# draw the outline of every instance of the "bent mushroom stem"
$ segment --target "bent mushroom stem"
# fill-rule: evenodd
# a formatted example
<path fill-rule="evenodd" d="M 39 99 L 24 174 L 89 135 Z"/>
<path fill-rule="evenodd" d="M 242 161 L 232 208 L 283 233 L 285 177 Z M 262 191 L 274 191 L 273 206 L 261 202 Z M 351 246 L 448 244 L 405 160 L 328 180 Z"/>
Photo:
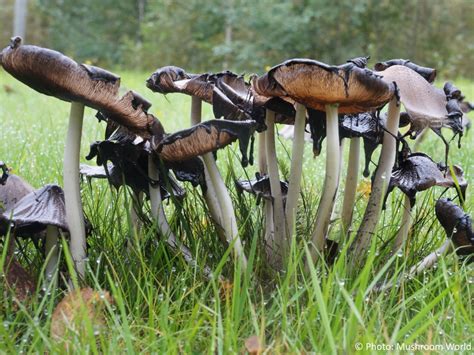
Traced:
<path fill-rule="evenodd" d="M 226 238 L 229 244 L 233 245 L 233 248 L 235 256 L 241 264 L 244 270 L 246 268 L 247 262 L 240 239 L 234 210 L 231 198 L 219 172 L 214 158 L 212 152 L 208 152 L 202 156 L 206 167 L 213 185 L 214 185 L 216 196 L 222 211 L 222 220 L 224 229 L 226 234 Z"/>
<path fill-rule="evenodd" d="M 267 162 L 273 206 L 273 220 L 274 228 L 273 239 L 268 243 L 273 253 L 272 257 L 276 267 L 281 267 L 287 254 L 288 248 L 286 234 L 286 227 L 282 196 L 278 165 L 275 146 L 275 114 L 273 111 L 266 109 L 266 120 L 267 128 L 265 141 L 266 147 L 266 154 Z"/>
<path fill-rule="evenodd" d="M 438 249 L 427 256 L 420 262 L 414 266 L 410 270 L 409 275 L 416 275 L 429 268 L 434 265 L 441 256 L 449 252 L 452 248 L 452 244 L 451 240 L 447 239 Z"/>
<path fill-rule="evenodd" d="M 359 170 L 360 148 L 360 137 L 353 137 L 350 142 L 349 157 L 346 180 L 345 183 L 343 203 L 341 215 L 342 230 L 343 236 L 347 236 L 351 227 L 355 202 L 357 186 L 358 182 Z"/>
<path fill-rule="evenodd" d="M 45 254 L 47 262 L 45 269 L 45 274 L 46 276 L 45 281 L 48 285 L 53 279 L 58 263 L 59 256 L 58 241 L 59 232 L 57 227 L 52 225 L 48 225 L 46 229 L 45 248 Z"/>
<path fill-rule="evenodd" d="M 396 138 L 398 130 L 400 113 L 400 106 L 397 97 L 393 97 L 389 103 L 387 120 L 379 162 L 372 185 L 371 192 L 362 222 L 357 233 L 352 250 L 353 254 L 352 259 L 352 263 L 359 263 L 362 257 L 366 252 L 370 244 L 370 240 L 376 228 L 381 212 L 383 200 L 387 190 L 388 184 L 395 161 L 396 149 Z"/>
<path fill-rule="evenodd" d="M 79 279 L 83 279 L 85 272 L 86 244 L 85 233 L 85 226 L 80 193 L 80 183 L 79 162 L 81 135 L 83 122 L 84 104 L 72 101 L 64 154 L 64 176 L 63 174 L 66 216 L 70 234 L 70 249 L 76 272 Z"/>
<path fill-rule="evenodd" d="M 327 137 L 327 143 L 326 172 L 323 190 L 323 194 L 318 208 L 315 225 L 312 236 L 313 247 L 315 248 L 312 253 L 314 263 L 318 259 L 319 255 L 323 250 L 325 243 L 325 237 L 327 232 L 337 190 L 339 178 L 340 158 L 338 115 L 338 108 L 334 105 L 326 105 Z"/>
<path fill-rule="evenodd" d="M 223 227 L 222 216 L 221 210 L 222 209 L 216 196 L 216 193 L 214 185 L 209 175 L 209 172 L 206 165 L 204 165 L 204 171 L 206 187 L 207 187 L 206 191 L 203 191 L 203 196 L 207 205 L 213 221 L 216 227 L 218 235 L 221 241 L 226 241 L 225 231 Z M 202 101 L 199 97 L 191 96 L 191 125 L 195 125 L 201 123 L 202 117 Z"/>
<path fill-rule="evenodd" d="M 400 228 L 396 235 L 392 251 L 392 254 L 396 253 L 403 245 L 406 241 L 413 221 L 412 216 L 412 211 L 413 207 L 411 204 L 410 199 L 406 194 L 404 198 L 403 209 L 403 214 Z"/>
<path fill-rule="evenodd" d="M 306 107 L 296 102 L 296 111 L 294 129 L 293 145 L 291 162 L 291 166 L 288 191 L 287 196 L 285 214 L 287 226 L 288 236 L 293 235 L 293 232 L 296 215 L 297 204 L 300 193 L 301 183 L 304 148 L 304 137 L 306 122 Z"/>

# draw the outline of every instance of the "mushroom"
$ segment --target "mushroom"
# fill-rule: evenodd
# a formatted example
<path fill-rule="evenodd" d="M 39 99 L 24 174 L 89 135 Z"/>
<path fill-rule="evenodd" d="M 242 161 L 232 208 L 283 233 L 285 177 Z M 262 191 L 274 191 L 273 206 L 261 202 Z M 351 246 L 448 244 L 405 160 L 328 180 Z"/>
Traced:
<path fill-rule="evenodd" d="M 47 282 L 51 282 L 58 263 L 58 248 L 57 244 L 59 232 L 58 228 L 65 231 L 69 231 L 68 225 L 66 219 L 66 214 L 63 189 L 56 185 L 47 185 L 40 189 L 34 190 L 28 185 L 20 185 L 18 177 L 11 175 L 4 186 L 0 186 L 0 197 L 6 208 L 0 215 L 0 234 L 6 234 L 11 225 L 14 235 L 20 235 L 37 236 L 46 231 L 44 242 L 44 248 L 47 261 L 45 270 Z M 16 193 L 15 199 L 11 196 Z"/>
<path fill-rule="evenodd" d="M 141 105 L 136 105 L 136 96 L 131 92 L 126 93 L 122 98 L 118 96 L 120 81 L 119 77 L 102 69 L 77 63 L 71 59 L 58 52 L 43 48 L 29 45 L 21 45 L 21 37 L 14 37 L 9 45 L 1 52 L 0 61 L 4 69 L 16 78 L 41 93 L 71 102 L 71 110 L 64 154 L 64 186 L 68 224 L 70 228 L 71 240 L 71 254 L 80 278 L 84 278 L 85 266 L 84 261 L 86 256 L 85 229 L 82 211 L 79 184 L 79 152 L 84 109 L 84 104 L 106 113 L 112 119 L 145 138 L 150 138 L 159 127 L 156 127 L 157 121 L 152 115 L 147 114 Z"/>
<path fill-rule="evenodd" d="M 436 78 L 437 73 L 435 68 L 424 67 L 405 59 L 393 59 L 383 62 L 379 62 L 375 64 L 374 69 L 377 71 L 382 71 L 390 67 L 395 65 L 404 66 L 409 68 L 413 70 L 423 77 L 428 83 L 433 83 Z"/>
<path fill-rule="evenodd" d="M 340 66 L 330 66 L 317 61 L 306 59 L 293 59 L 276 66 L 263 76 L 253 81 L 254 90 L 259 94 L 268 97 L 288 97 L 306 107 L 326 112 L 327 122 L 327 151 L 326 174 L 323 192 L 318 210 L 313 236 L 313 243 L 316 250 L 313 254 L 314 259 L 322 251 L 338 184 L 340 151 L 339 146 L 338 113 L 353 113 L 364 112 L 378 109 L 391 100 L 389 111 L 391 117 L 398 116 L 398 106 L 394 97 L 395 88 L 393 84 L 384 82 L 370 70 L 364 68 L 367 58 L 358 58 Z M 296 185 L 296 199 L 299 194 L 300 176 L 290 175 L 289 198 L 294 195 L 292 185 Z M 296 161 L 302 165 L 302 151 L 293 151 L 292 161 Z M 294 205 L 287 200 L 287 211 L 291 211 Z M 294 219 L 294 211 L 288 214 Z M 302 141 L 303 132 L 298 140 Z M 303 124 L 300 130 L 305 130 Z"/>
<path fill-rule="evenodd" d="M 399 90 L 400 98 L 410 118 L 410 128 L 406 135 L 410 134 L 414 138 L 424 129 L 429 127 L 442 138 L 446 146 L 446 154 L 445 159 L 447 162 L 448 144 L 441 133 L 441 127 L 450 126 L 458 133 L 462 133 L 460 115 L 453 102 L 448 106 L 447 95 L 441 90 L 436 88 L 415 71 L 406 66 L 394 65 L 375 73 L 388 83 L 395 82 Z M 384 154 L 385 141 L 384 142 L 372 190 L 366 210 L 352 247 L 354 255 L 353 262 L 361 262 L 360 256 L 364 255 L 369 246 L 371 237 L 376 227 L 381 212 L 382 198 L 388 185 L 387 177 L 391 176 L 391 172 L 393 164 L 395 150 L 391 148 L 390 158 Z M 389 114 L 387 121 L 387 129 L 383 139 L 390 139 L 394 145 L 398 129 L 399 122 L 392 121 Z M 381 164 L 389 160 L 391 164 L 384 164 L 385 168 L 381 168 Z"/>
<path fill-rule="evenodd" d="M 416 193 L 422 191 L 426 190 L 434 186 L 448 187 L 459 187 L 461 196 L 464 198 L 467 183 L 463 175 L 463 170 L 457 165 L 453 166 L 454 177 L 447 174 L 447 167 L 435 163 L 428 155 L 421 153 L 414 153 L 402 158 L 396 168 L 392 172 L 388 190 L 388 194 L 397 186 L 405 195 L 405 200 L 403 206 L 403 215 L 401 223 L 401 227 L 396 236 L 392 251 L 395 252 L 400 248 L 407 239 L 408 234 L 412 224 L 412 210 L 415 204 Z"/>
<path fill-rule="evenodd" d="M 470 216 L 463 211 L 463 209 L 455 204 L 450 200 L 446 198 L 442 198 L 437 201 L 435 208 L 436 215 L 440 223 L 443 227 L 446 233 L 448 238 L 450 238 L 454 245 L 458 256 L 472 256 L 474 253 L 474 234 L 472 230 L 472 222 Z M 474 258 L 470 258 L 470 262 L 474 261 Z"/>
<path fill-rule="evenodd" d="M 474 234 L 472 230 L 472 222 L 470 216 L 465 213 L 462 208 L 453 203 L 450 199 L 442 198 L 436 202 L 435 209 L 436 215 L 439 221 L 446 233 L 448 239 L 437 249 L 424 258 L 421 262 L 414 266 L 410 270 L 409 275 L 415 275 L 420 273 L 434 265 L 441 256 L 449 252 L 452 248 L 454 244 L 458 256 L 467 258 L 469 263 L 473 262 L 474 246 Z"/>
<path fill-rule="evenodd" d="M 217 225 L 218 231 L 223 230 L 228 243 L 233 244 L 235 254 L 245 266 L 246 260 L 238 234 L 237 224 L 231 199 L 218 170 L 213 156 L 212 151 L 239 138 L 242 155 L 242 163 L 245 167 L 249 160 L 246 155 L 250 138 L 257 126 L 256 121 L 247 119 L 252 118 L 252 101 L 249 95 L 250 91 L 243 78 L 229 72 L 197 75 L 188 74 L 181 68 L 169 66 L 158 69 L 153 73 L 147 81 L 147 85 L 152 91 L 164 94 L 176 92 L 185 93 L 192 96 L 191 109 L 191 119 L 192 127 L 166 137 L 157 145 L 157 152 L 164 161 L 170 161 L 183 160 L 190 156 L 196 156 L 196 149 L 201 150 L 205 147 L 205 154 L 201 154 L 205 165 L 206 188 L 203 193 L 210 212 Z M 201 100 L 212 104 L 215 116 L 241 121 L 237 122 L 213 120 L 201 123 Z"/>

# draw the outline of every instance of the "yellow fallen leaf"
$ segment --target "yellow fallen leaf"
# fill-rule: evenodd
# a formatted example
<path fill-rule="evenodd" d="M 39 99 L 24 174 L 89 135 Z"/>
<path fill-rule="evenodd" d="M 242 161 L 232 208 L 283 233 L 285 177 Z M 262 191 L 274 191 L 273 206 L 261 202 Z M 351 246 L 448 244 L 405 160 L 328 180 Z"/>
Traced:
<path fill-rule="evenodd" d="M 54 340 L 64 342 L 66 349 L 69 349 L 69 340 L 67 335 L 72 333 L 83 334 L 86 332 L 86 325 L 89 321 L 94 330 L 94 334 L 105 326 L 105 309 L 107 303 L 113 303 L 112 296 L 106 291 L 99 292 L 89 288 L 83 288 L 83 289 L 72 291 L 63 298 L 56 307 L 53 313 L 51 323 L 51 336 Z"/>
<path fill-rule="evenodd" d="M 254 355 L 262 354 L 263 353 L 265 349 L 259 337 L 255 335 L 254 335 L 252 336 L 251 336 L 245 340 L 245 347 L 249 354 Z"/>

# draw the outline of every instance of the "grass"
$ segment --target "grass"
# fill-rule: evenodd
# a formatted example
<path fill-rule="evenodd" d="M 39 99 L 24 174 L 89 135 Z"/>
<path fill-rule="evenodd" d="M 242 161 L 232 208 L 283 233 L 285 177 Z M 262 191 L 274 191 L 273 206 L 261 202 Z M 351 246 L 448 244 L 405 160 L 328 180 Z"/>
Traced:
<path fill-rule="evenodd" d="M 396 233 L 402 213 L 399 207 L 403 197 L 398 190 L 390 197 L 363 269 L 355 277 L 345 264 L 345 248 L 340 254 L 334 267 L 311 265 L 308 272 L 304 272 L 304 261 L 307 251 L 303 240 L 309 238 L 324 178 L 324 155 L 312 160 L 311 146 L 306 147 L 301 199 L 297 219 L 297 239 L 294 243 L 287 271 L 277 276 L 271 275 L 261 260 L 262 212 L 250 196 L 238 196 L 233 188 L 233 177 L 254 176 L 254 168 L 243 170 L 239 163 L 238 149 L 235 145 L 219 154 L 218 163 L 232 194 L 249 262 L 248 269 L 241 272 L 232 264 L 229 251 L 221 246 L 207 214 L 199 191 L 187 185 L 188 195 L 182 204 L 168 203 L 165 208 L 173 230 L 189 245 L 200 265 L 209 264 L 216 276 L 220 271 L 227 281 L 203 279 L 198 269 L 189 266 L 179 257 L 172 255 L 158 238 L 151 222 L 134 234 L 130 230 L 127 207 L 130 199 L 124 188 L 116 192 L 104 182 L 82 183 L 82 193 L 85 212 L 94 228 L 88 240 L 89 258 L 87 269 L 87 284 L 96 289 L 109 291 L 115 302 L 107 307 L 107 330 L 97 332 L 87 323 L 84 331 L 74 334 L 72 351 L 98 353 L 144 352 L 149 353 L 228 353 L 243 352 L 245 339 L 257 335 L 267 351 L 273 353 L 292 353 L 314 351 L 318 353 L 356 352 L 357 343 L 361 343 L 365 352 L 373 352 L 376 345 L 396 348 L 397 344 L 422 344 L 434 346 L 449 344 L 473 344 L 473 269 L 451 255 L 441 259 L 434 269 L 414 278 L 403 278 L 400 284 L 384 292 L 373 292 L 374 285 L 381 280 L 394 280 L 443 242 L 445 234 L 434 215 L 434 203 L 443 190 L 435 189 L 418 195 L 414 228 L 410 246 L 402 256 L 389 257 L 390 240 Z M 62 157 L 69 104 L 31 91 L 0 71 L 0 158 L 37 188 L 47 183 L 62 183 Z M 52 311 L 66 291 L 59 289 L 40 290 L 29 302 L 19 304 L 1 282 L 0 323 L 0 353 L 18 353 L 62 352 L 62 346 L 51 339 L 49 333 Z M 166 98 L 149 92 L 144 85 L 145 73 L 123 73 L 122 86 L 137 90 L 153 102 L 152 112 L 159 118 L 169 133 L 189 125 L 190 99 L 173 94 Z M 473 181 L 474 170 L 473 157 L 474 143 L 471 131 L 464 140 L 461 151 L 452 145 L 450 161 L 462 165 L 467 181 Z M 86 110 L 81 158 L 87 154 L 89 142 L 102 139 L 104 128 L 94 117 L 94 111 Z M 30 245 L 26 253 L 18 255 L 23 264 L 39 277 L 43 259 Z M 444 146 L 432 133 L 423 145 L 423 150 L 440 162 L 443 158 Z M 290 142 L 281 142 L 279 157 L 283 173 L 288 176 Z M 356 224 L 361 220 L 367 198 L 361 188 L 354 211 Z M 474 99 L 474 83 L 458 81 L 459 86 L 468 98 Z M 473 197 L 468 192 L 465 208 L 472 213 Z M 135 244 L 129 252 L 124 245 L 130 235 Z M 67 246 L 64 242 L 63 261 L 68 261 Z M 4 83 L 14 90 L 8 94 L 3 90 Z M 211 117 L 210 107 L 205 107 L 204 117 Z M 340 209 L 343 196 L 338 196 L 337 205 Z M 338 236 L 337 223 L 331 234 Z"/>

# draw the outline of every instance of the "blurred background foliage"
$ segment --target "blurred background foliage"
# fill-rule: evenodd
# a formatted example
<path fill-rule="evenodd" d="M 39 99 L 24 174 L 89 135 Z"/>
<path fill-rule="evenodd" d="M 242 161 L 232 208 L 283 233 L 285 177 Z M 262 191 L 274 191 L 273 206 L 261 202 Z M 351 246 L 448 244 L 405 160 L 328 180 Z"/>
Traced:
<path fill-rule="evenodd" d="M 268 0 L 57 0 L 29 0 L 26 42 L 49 47 L 62 51 L 78 60 L 108 67 L 125 67 L 129 69 L 149 70 L 171 64 L 181 66 L 190 71 L 217 71 L 225 68 L 233 71 L 262 73 L 268 67 L 292 57 L 309 57 L 337 65 L 354 56 L 370 55 L 374 61 L 395 58 L 406 58 L 423 65 L 437 67 L 443 76 L 474 78 L 474 0 L 294 0 L 290 1 Z M 1 43 L 7 44 L 11 34 L 14 0 L 0 0 Z"/>

